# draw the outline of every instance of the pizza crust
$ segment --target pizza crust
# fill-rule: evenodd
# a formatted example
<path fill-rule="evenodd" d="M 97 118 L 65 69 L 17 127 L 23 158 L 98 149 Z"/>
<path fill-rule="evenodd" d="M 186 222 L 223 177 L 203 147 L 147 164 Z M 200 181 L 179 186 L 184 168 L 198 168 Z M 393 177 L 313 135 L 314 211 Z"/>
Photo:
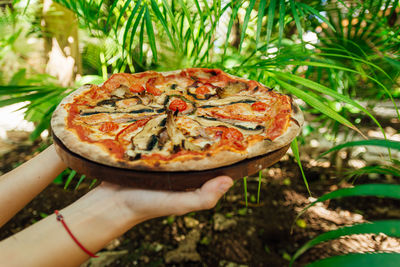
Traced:
<path fill-rule="evenodd" d="M 52 130 L 56 137 L 71 151 L 88 159 L 105 165 L 128 169 L 146 171 L 184 171 L 203 170 L 216 168 L 233 164 L 242 160 L 262 155 L 279 149 L 289 144 L 299 133 L 304 122 L 304 118 L 300 109 L 293 100 L 291 117 L 296 121 L 291 120 L 285 133 L 272 141 L 266 140 L 249 145 L 246 151 L 239 153 L 228 151 L 220 151 L 209 156 L 191 156 L 194 158 L 183 160 L 181 157 L 171 161 L 166 162 L 162 161 L 151 165 L 144 160 L 124 161 L 117 158 L 111 154 L 103 147 L 93 143 L 82 142 L 76 133 L 66 129 L 68 114 L 64 107 L 67 104 L 73 102 L 75 97 L 91 89 L 89 85 L 85 85 L 72 93 L 62 100 L 54 112 L 51 121 Z M 164 75 L 177 74 L 180 70 L 168 72 L 160 72 Z M 227 74 L 232 78 L 246 80 L 246 79 Z"/>

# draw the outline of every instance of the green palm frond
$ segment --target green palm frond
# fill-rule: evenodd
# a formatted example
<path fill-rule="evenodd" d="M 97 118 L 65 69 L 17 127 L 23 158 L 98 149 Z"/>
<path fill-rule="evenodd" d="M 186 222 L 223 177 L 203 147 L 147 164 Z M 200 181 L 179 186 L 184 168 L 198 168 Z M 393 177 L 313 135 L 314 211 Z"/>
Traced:
<path fill-rule="evenodd" d="M 321 154 L 321 156 L 323 156 L 334 151 L 336 151 L 347 147 L 362 146 L 366 145 L 367 146 L 377 146 L 389 148 L 393 149 L 398 150 L 400 151 L 400 142 L 391 140 L 375 139 L 370 139 L 372 140 L 367 140 L 355 141 L 347 142 L 336 146 Z"/>
<path fill-rule="evenodd" d="M 371 77 L 383 82 L 386 87 L 391 88 L 400 74 L 399 70 L 387 61 L 386 58 L 393 62 L 399 62 L 400 58 L 399 49 L 400 49 L 398 35 L 400 28 L 393 24 L 392 18 L 396 16 L 396 8 L 399 4 L 398 0 L 382 0 L 378 1 L 367 1 L 363 3 L 358 3 L 342 2 L 343 7 L 329 2 L 327 12 L 329 21 L 336 30 L 335 32 L 329 27 L 320 27 L 319 39 L 319 43 L 314 46 L 326 54 L 324 57 L 330 57 L 333 64 L 339 63 Z M 358 96 L 367 96 L 374 98 L 384 96 L 374 86 L 367 84 L 367 88 L 363 90 L 357 91 Z M 360 81 L 360 79 L 354 79 L 354 77 L 345 75 L 343 84 L 348 91 L 351 87 L 366 87 L 365 85 L 354 84 L 355 86 L 345 81 Z M 355 62 L 355 58 L 367 61 L 381 68 L 376 72 L 372 69 L 363 62 L 359 60 Z M 336 54 L 351 56 L 348 58 L 332 58 L 329 54 L 333 52 Z M 390 79 L 387 79 L 387 74 L 390 74 Z"/>
<path fill-rule="evenodd" d="M 283 1 L 260 1 L 252 0 L 248 1 L 238 0 L 232 1 L 223 6 L 220 1 L 215 0 L 210 2 L 194 0 L 179 0 L 177 4 L 173 1 L 163 0 L 137 1 L 112 1 L 111 5 L 107 1 L 79 0 L 75 1 L 69 0 L 55 0 L 75 13 L 82 25 L 89 29 L 93 36 L 105 38 L 113 34 L 125 56 L 132 54 L 125 51 L 133 51 L 132 47 L 138 46 L 140 51 L 143 51 L 143 45 L 148 44 L 153 54 L 153 61 L 157 62 L 161 42 L 164 46 L 166 40 L 172 50 L 177 54 L 186 56 L 191 55 L 196 63 L 209 62 L 210 56 L 213 50 L 215 38 L 223 38 L 224 42 L 224 55 L 225 55 L 233 25 L 238 19 L 237 14 L 240 9 L 245 9 L 245 16 L 241 22 L 239 49 L 241 51 L 244 40 L 248 38 L 247 29 L 253 19 L 252 12 L 258 9 L 257 25 L 255 42 L 257 48 L 262 41 L 265 32 L 267 45 L 271 39 L 275 17 L 278 16 L 279 26 L 279 42 L 283 37 L 283 29 L 289 23 L 284 23 L 286 19 L 294 21 L 301 40 L 305 21 L 307 20 L 307 15 L 312 15 L 331 26 L 328 20 L 315 7 L 292 0 L 287 3 Z M 226 36 L 216 36 L 217 24 L 226 13 L 229 17 Z M 146 25 L 147 38 L 143 38 L 143 30 L 138 32 L 131 27 L 134 20 L 136 25 Z M 267 15 L 267 23 L 263 26 L 263 19 Z M 241 7 L 247 3 L 246 8 Z M 151 29 L 156 27 L 157 31 Z"/>
<path fill-rule="evenodd" d="M 397 167 L 388 165 L 367 166 L 363 167 L 362 168 L 350 171 L 345 174 L 349 177 L 354 177 L 355 179 L 361 176 L 362 175 L 374 173 L 377 174 L 386 175 L 390 175 L 398 177 L 400 177 L 400 165 L 396 164 L 398 165 Z"/>
<path fill-rule="evenodd" d="M 68 89 L 54 85 L 9 85 L 7 86 L 0 86 L 0 95 L 3 95 L 0 101 L 0 107 L 21 102 L 29 101 L 29 104 L 25 105 L 26 110 L 25 114 L 25 118 L 33 122 L 37 123 L 35 130 L 30 135 L 31 140 L 38 138 L 43 131 L 49 128 L 51 116 L 59 102 L 68 94 Z"/>
<path fill-rule="evenodd" d="M 400 235 L 400 220 L 387 220 L 369 223 L 365 223 L 339 228 L 339 229 L 324 233 L 309 241 L 296 251 L 296 252 L 291 259 L 290 266 L 292 266 L 296 259 L 297 259 L 309 249 L 314 246 L 323 242 L 354 234 L 362 234 L 369 233 L 376 234 L 383 233 L 390 236 L 399 237 Z M 318 203 L 328 200 L 346 197 L 369 196 L 383 197 L 396 199 L 400 199 L 400 185 L 380 184 L 366 184 L 348 188 L 344 188 L 325 194 L 310 204 L 299 213 L 296 219 L 302 215 L 308 209 Z M 352 253 L 341 257 L 349 257 L 346 261 L 337 257 L 328 258 L 323 260 L 312 263 L 310 266 L 325 266 L 323 262 L 339 262 L 346 263 L 346 266 L 351 266 L 357 262 L 365 261 L 371 259 L 370 255 L 381 255 L 379 254 L 354 254 L 358 255 L 355 260 L 351 257 Z M 389 254 L 389 258 L 394 255 L 396 259 L 400 254 L 396 253 L 397 254 Z M 380 259 L 386 262 L 386 257 L 384 257 Z"/>
<path fill-rule="evenodd" d="M 295 260 L 298 258 L 309 249 L 323 242 L 339 238 L 345 236 L 357 234 L 378 234 L 382 233 L 394 237 L 400 237 L 400 220 L 385 220 L 383 221 L 379 221 L 368 223 L 357 224 L 324 233 L 309 241 L 299 249 L 297 251 L 291 260 L 290 266 L 292 266 Z M 385 253 L 363 254 L 350 254 L 342 256 L 331 257 L 320 261 L 314 262 L 306 266 L 333 266 L 333 262 L 342 263 L 338 266 L 359 266 L 360 262 L 364 262 L 371 266 L 376 266 L 380 265 L 389 266 L 397 266 L 395 265 L 386 265 L 395 259 L 400 260 L 400 253 Z M 371 260 L 377 263 L 377 265 L 372 264 Z M 375 261 L 374 257 L 378 258 Z"/>
<path fill-rule="evenodd" d="M 398 262 L 400 261 L 400 254 L 397 253 L 381 252 L 379 253 L 360 253 L 348 254 L 340 256 L 336 256 L 323 259 L 309 264 L 307 267 L 313 267 L 334 266 L 348 267 L 359 266 L 377 266 L 394 267 L 398 266 Z"/>

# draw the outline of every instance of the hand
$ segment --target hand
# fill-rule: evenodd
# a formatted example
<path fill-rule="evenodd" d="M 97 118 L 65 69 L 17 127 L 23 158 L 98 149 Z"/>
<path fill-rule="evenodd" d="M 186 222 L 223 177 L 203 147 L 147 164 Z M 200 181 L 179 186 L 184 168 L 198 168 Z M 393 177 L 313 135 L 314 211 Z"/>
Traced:
<path fill-rule="evenodd" d="M 194 211 L 206 209 L 209 209 L 215 206 L 218 201 L 228 190 L 233 184 L 232 178 L 225 176 L 220 176 L 208 181 L 200 188 L 194 191 L 188 192 L 180 192 L 158 191 L 147 190 L 127 188 L 104 182 L 96 189 L 102 191 L 107 191 L 115 196 L 119 205 L 125 206 L 129 211 L 131 218 L 133 218 L 135 224 L 153 218 L 171 215 L 182 215 Z"/>
<path fill-rule="evenodd" d="M 75 202 L 60 211 L 73 235 L 79 239 L 88 250 L 94 253 L 101 249 L 112 240 L 126 232 L 135 225 L 148 219 L 175 214 L 180 215 L 193 211 L 212 208 L 233 183 L 231 178 L 222 175 L 205 183 L 201 188 L 191 192 L 171 192 L 134 189 L 107 183 L 103 183 Z M 53 214 L 18 233 L 14 236 L 0 242 L 0 266 L 60 266 L 78 266 L 90 257 L 73 241 L 60 222 L 56 220 L 56 216 Z M 41 154 L 0 179 L 0 197 L 0 225 L 6 221 L 28 202 L 59 174 L 66 166 L 57 155 L 52 145 Z"/>

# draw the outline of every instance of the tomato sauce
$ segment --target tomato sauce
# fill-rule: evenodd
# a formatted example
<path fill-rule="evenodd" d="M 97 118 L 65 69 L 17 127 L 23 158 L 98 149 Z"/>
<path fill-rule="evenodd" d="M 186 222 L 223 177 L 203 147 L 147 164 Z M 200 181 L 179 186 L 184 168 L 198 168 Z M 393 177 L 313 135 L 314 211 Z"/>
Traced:
<path fill-rule="evenodd" d="M 124 154 L 124 149 L 121 144 L 112 139 L 96 140 L 97 141 L 92 140 L 89 136 L 92 132 L 89 128 L 83 126 L 75 123 L 75 119 L 79 113 L 78 105 L 76 104 L 69 104 L 70 106 L 70 111 L 67 118 L 67 124 L 68 128 L 74 129 L 81 140 L 90 143 L 98 143 L 100 144 L 117 157 L 117 158 L 122 159 Z"/>
<path fill-rule="evenodd" d="M 146 89 L 148 93 L 155 95 L 153 96 L 158 96 L 162 94 L 162 91 L 156 87 L 157 84 L 161 84 L 164 82 L 164 78 L 162 75 L 161 77 L 157 77 L 151 78 L 147 81 L 146 85 Z"/>
<path fill-rule="evenodd" d="M 258 111 L 264 111 L 266 110 L 268 106 L 264 103 L 260 102 L 256 102 L 251 105 L 251 106 L 253 110 Z"/>
<path fill-rule="evenodd" d="M 111 132 L 117 130 L 119 127 L 119 125 L 113 122 L 104 122 L 104 124 L 103 122 L 99 128 L 99 130 L 105 133 Z"/>
<path fill-rule="evenodd" d="M 167 161 L 172 160 L 176 158 L 188 155 L 197 156 L 195 155 L 199 156 L 204 154 L 204 152 L 194 151 L 182 150 L 174 154 L 166 156 L 158 153 L 153 153 L 149 155 L 142 155 L 141 158 L 142 159 L 150 161 L 156 161 L 154 162 L 161 161 Z"/>

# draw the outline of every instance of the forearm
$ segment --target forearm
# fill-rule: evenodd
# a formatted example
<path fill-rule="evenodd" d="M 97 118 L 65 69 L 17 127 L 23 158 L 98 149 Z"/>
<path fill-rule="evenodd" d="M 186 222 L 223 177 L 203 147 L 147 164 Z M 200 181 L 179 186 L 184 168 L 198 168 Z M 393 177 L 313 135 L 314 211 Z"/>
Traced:
<path fill-rule="evenodd" d="M 1 242 L 0 243 L 0 266 L 77 266 L 90 257 L 74 242 L 62 225 L 53 214 L 19 233 Z M 101 249 L 112 240 L 125 232 L 140 221 L 130 210 L 117 199 L 117 192 L 98 187 L 71 205 L 60 211 L 63 216 L 66 223 L 74 235 L 82 244 L 85 248 L 94 253 Z"/>
<path fill-rule="evenodd" d="M 37 156 L 1 177 L 0 178 L 0 227 L 3 225 L 28 203 L 48 185 L 59 173 L 67 167 L 58 156 L 53 145 L 52 145 Z"/>

